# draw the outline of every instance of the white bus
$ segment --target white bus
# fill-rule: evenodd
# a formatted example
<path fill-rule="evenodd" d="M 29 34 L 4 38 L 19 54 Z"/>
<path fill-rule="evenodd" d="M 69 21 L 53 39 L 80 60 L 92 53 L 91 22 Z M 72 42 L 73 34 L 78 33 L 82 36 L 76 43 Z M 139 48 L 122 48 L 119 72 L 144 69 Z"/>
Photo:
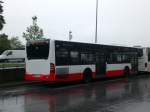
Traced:
<path fill-rule="evenodd" d="M 88 82 L 94 79 L 108 77 L 126 76 L 131 75 L 137 74 L 138 70 L 138 57 L 142 56 L 142 49 L 138 48 L 130 47 L 117 46 L 107 45 L 94 44 L 86 43 L 72 42 L 56 40 L 46 39 L 48 40 L 41 40 L 31 41 L 27 43 L 26 48 L 26 70 L 25 79 L 28 80 L 41 80 L 45 81 L 64 82 L 70 81 L 85 80 L 83 81 Z"/>
<path fill-rule="evenodd" d="M 140 72 L 146 73 L 144 72 L 150 72 L 150 48 L 148 47 L 141 47 L 143 50 L 143 56 L 139 57 L 139 68 L 138 68 Z"/>

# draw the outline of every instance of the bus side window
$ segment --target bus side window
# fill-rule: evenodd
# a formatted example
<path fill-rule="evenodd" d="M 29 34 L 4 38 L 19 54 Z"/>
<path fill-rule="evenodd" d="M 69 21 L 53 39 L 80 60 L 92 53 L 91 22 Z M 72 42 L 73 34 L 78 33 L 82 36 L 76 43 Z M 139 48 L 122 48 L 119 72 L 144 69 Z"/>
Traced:
<path fill-rule="evenodd" d="M 65 49 L 59 49 L 61 50 L 57 50 L 56 53 L 56 64 L 59 65 L 68 65 L 69 63 L 69 52 Z"/>
<path fill-rule="evenodd" d="M 81 53 L 81 62 L 82 64 L 86 64 L 87 62 L 87 57 L 85 53 Z"/>
<path fill-rule="evenodd" d="M 117 56 L 116 56 L 116 53 L 112 53 L 110 54 L 110 57 L 109 56 L 108 61 L 109 63 L 116 63 L 117 62 Z M 109 58 L 111 58 L 109 59 Z"/>
<path fill-rule="evenodd" d="M 129 62 L 129 60 L 127 54 L 123 54 L 122 57 L 122 62 L 127 63 L 125 62 Z"/>
<path fill-rule="evenodd" d="M 75 51 L 71 51 L 70 54 L 70 64 L 73 65 L 80 65 L 80 63 L 79 52 Z"/>
<path fill-rule="evenodd" d="M 116 62 L 118 62 L 118 63 L 122 62 L 122 55 L 118 54 L 117 56 L 116 54 L 117 58 Z"/>
<path fill-rule="evenodd" d="M 127 54 L 119 53 L 112 53 L 110 56 L 110 60 L 109 58 L 108 62 L 113 63 L 123 63 L 128 62 L 128 58 Z"/>
<path fill-rule="evenodd" d="M 95 55 L 93 53 L 81 52 L 81 63 L 84 64 L 94 64 L 95 62 Z"/>

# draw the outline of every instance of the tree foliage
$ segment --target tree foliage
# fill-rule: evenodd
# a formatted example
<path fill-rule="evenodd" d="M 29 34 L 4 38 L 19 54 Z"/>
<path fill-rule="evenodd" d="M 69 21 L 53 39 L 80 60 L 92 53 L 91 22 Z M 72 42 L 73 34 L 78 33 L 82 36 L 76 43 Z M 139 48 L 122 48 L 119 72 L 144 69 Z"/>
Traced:
<path fill-rule="evenodd" d="M 27 28 L 26 32 L 23 32 L 23 36 L 26 40 L 27 41 L 32 40 L 43 39 L 44 34 L 43 36 L 43 31 L 37 24 L 37 18 L 35 15 L 33 18 L 32 16 L 33 24 L 31 26 L 27 27 Z"/>
<path fill-rule="evenodd" d="M 8 39 L 8 35 L 4 34 L 0 34 L 0 54 L 4 51 L 10 49 L 24 49 L 24 47 L 25 47 L 19 39 L 18 37 L 13 37 L 10 39 Z"/>
<path fill-rule="evenodd" d="M 11 48 L 9 38 L 8 40 L 8 35 L 4 34 L 0 34 L 0 53 L 4 52 L 3 51 Z"/>
<path fill-rule="evenodd" d="M 4 2 L 0 1 L 0 30 L 2 30 L 5 23 L 5 22 L 4 18 L 2 14 L 3 14 L 3 8 L 2 3 Z"/>
<path fill-rule="evenodd" d="M 18 37 L 12 37 L 10 40 L 10 45 L 11 49 L 21 49 L 25 47 L 21 42 Z"/>

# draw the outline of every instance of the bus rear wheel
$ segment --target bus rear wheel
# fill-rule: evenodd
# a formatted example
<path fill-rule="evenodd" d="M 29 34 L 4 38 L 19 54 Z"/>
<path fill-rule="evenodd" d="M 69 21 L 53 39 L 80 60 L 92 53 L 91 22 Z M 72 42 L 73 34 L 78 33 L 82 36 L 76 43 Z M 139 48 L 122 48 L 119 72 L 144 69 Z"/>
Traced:
<path fill-rule="evenodd" d="M 92 81 L 92 73 L 91 69 L 86 69 L 83 74 L 83 81 L 84 83 L 88 83 Z"/>

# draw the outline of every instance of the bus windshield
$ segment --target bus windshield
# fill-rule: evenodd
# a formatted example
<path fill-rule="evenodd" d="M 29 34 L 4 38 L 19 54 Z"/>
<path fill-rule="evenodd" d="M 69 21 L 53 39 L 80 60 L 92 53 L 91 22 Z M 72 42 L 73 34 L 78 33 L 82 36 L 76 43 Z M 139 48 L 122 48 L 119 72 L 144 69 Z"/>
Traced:
<path fill-rule="evenodd" d="M 49 45 L 49 40 L 37 40 L 39 41 L 29 42 L 28 42 L 26 47 L 27 51 L 26 49 L 27 53 L 27 57 L 29 60 L 34 59 L 48 59 L 49 53 L 49 47 L 50 43 Z"/>

